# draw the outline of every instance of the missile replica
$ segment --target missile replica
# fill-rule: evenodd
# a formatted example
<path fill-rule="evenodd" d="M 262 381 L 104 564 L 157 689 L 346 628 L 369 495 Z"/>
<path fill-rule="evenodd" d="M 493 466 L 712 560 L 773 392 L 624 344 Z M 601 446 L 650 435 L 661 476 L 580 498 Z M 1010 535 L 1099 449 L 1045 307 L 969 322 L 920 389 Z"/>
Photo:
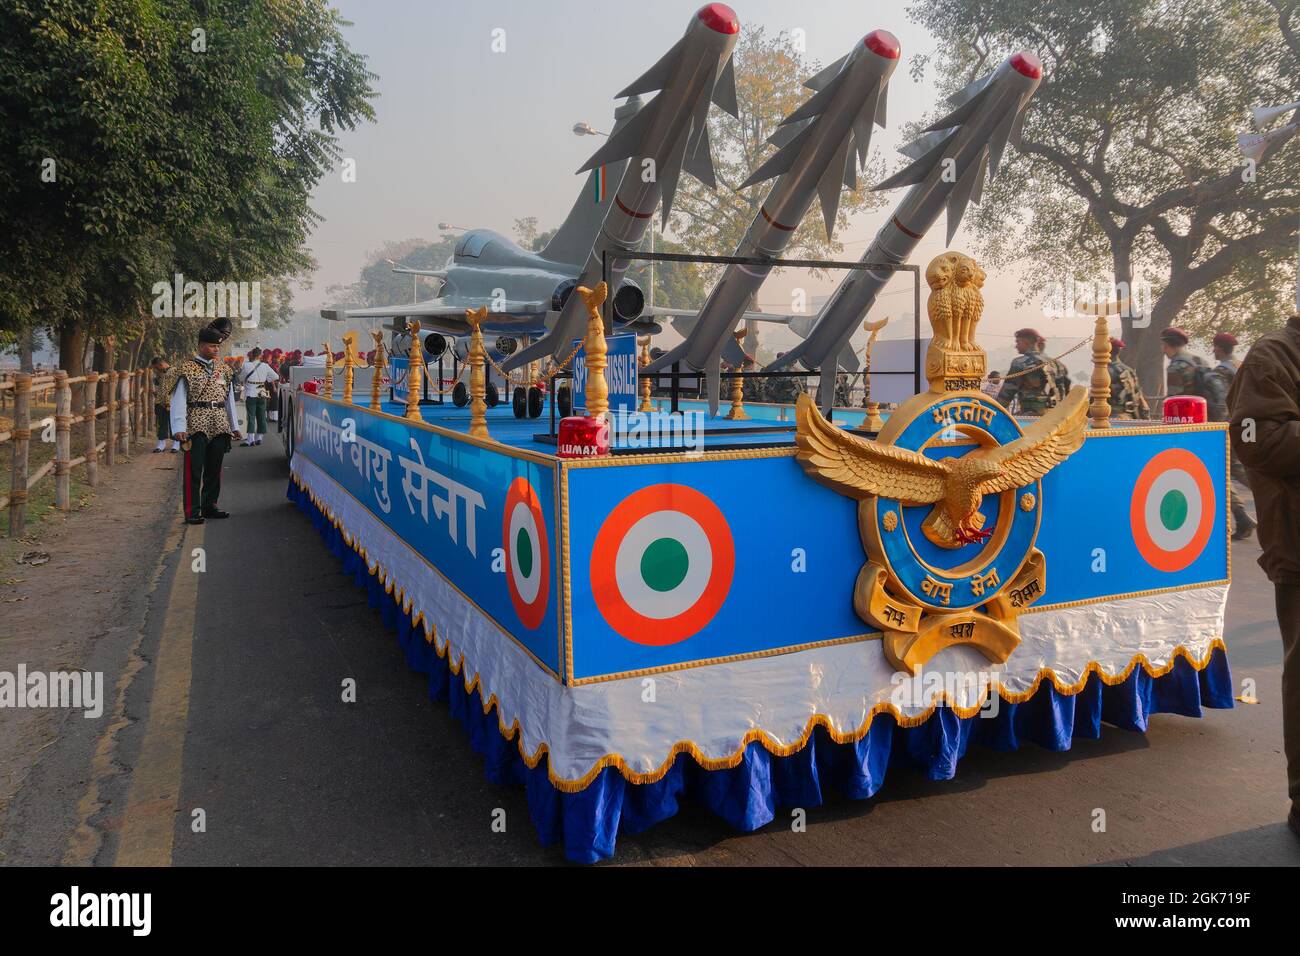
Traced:
<path fill-rule="evenodd" d="M 769 141 L 780 149 L 743 183 L 741 189 L 775 177 L 776 181 L 735 252 L 736 257 L 778 259 L 813 201 L 819 197 L 828 239 L 832 236 L 842 188 L 857 189 L 857 172 L 867 156 L 873 123 L 884 126 L 887 86 L 901 54 L 897 39 L 887 31 L 877 30 L 867 35 L 853 50 L 804 83 L 815 94 L 782 121 Z M 719 376 L 722 353 L 734 340 L 731 334 L 771 270 L 771 266 L 731 264 L 713 289 L 686 341 L 648 366 L 649 373 L 682 361 L 705 372 L 710 414 L 718 413 L 720 386 Z"/>
<path fill-rule="evenodd" d="M 707 116 L 710 102 L 738 117 L 732 54 L 740 28 L 736 14 L 724 3 L 708 3 L 695 14 L 682 37 L 660 60 L 616 96 L 627 97 L 659 90 L 658 95 L 612 136 L 580 169 L 578 173 L 630 159 L 577 284 L 593 289 L 602 279 L 602 255 L 608 256 L 610 288 L 619 288 L 629 263 L 617 255 L 637 251 L 657 205 L 663 200 L 662 220 L 666 225 L 680 176 L 683 169 L 713 189 L 716 183 L 707 128 Z M 550 333 L 511 358 L 503 367 L 508 371 L 548 354 L 557 359 L 568 352 L 572 341 L 582 336 L 586 319 L 581 296 L 569 295 Z"/>
<path fill-rule="evenodd" d="M 953 111 L 927 128 L 923 135 L 900 150 L 914 162 L 875 187 L 880 190 L 912 185 L 888 222 L 881 228 L 860 261 L 864 263 L 903 264 L 943 209 L 947 208 L 947 242 L 951 242 L 969 202 L 979 203 L 987 169 L 995 177 L 1008 141 L 1018 146 L 1025 109 L 1041 80 L 1042 66 L 1035 54 L 1020 51 L 1006 60 L 989 74 L 964 88 L 947 100 Z M 837 357 L 848 344 L 851 336 L 893 273 L 889 270 L 857 270 L 844 279 L 827 302 L 805 341 L 767 367 L 776 371 L 798 361 L 806 370 L 821 370 L 819 401 L 824 412 L 833 399 Z"/>

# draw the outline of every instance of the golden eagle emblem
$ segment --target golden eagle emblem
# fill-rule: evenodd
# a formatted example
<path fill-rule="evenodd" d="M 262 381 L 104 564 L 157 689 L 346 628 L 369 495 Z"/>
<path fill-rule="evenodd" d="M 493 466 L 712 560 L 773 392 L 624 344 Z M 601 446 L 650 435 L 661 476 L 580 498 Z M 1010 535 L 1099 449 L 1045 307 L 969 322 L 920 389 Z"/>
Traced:
<path fill-rule="evenodd" d="M 927 538 L 940 547 L 954 549 L 989 538 L 979 506 L 984 495 L 1010 491 L 1036 481 L 1080 447 L 1084 439 L 1088 408 L 1088 389 L 1076 385 L 1063 402 L 1027 427 L 1021 437 L 1004 445 L 980 447 L 960 457 L 932 459 L 921 453 L 857 437 L 827 422 L 807 395 L 799 395 L 796 406 L 798 459 L 807 474 L 844 495 L 858 499 L 881 495 L 899 500 L 905 505 L 936 505 L 921 527 Z"/>

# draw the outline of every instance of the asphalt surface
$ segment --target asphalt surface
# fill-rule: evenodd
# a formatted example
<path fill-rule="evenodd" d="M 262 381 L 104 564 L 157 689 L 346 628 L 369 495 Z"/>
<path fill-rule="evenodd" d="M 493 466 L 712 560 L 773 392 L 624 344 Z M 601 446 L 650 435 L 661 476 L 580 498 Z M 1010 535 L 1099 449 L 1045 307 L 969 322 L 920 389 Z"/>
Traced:
<path fill-rule="evenodd" d="M 17 803 L 8 848 L 9 862 L 55 862 L 72 845 L 77 818 L 100 838 L 89 853 L 96 863 L 155 862 L 179 865 L 336 864 L 563 864 L 560 848 L 539 846 L 522 788 L 492 786 L 448 706 L 428 700 L 424 677 L 408 670 L 398 645 L 307 520 L 285 497 L 288 471 L 275 435 L 261 448 L 235 450 L 228 458 L 221 504 L 233 517 L 173 535 L 142 623 L 138 673 L 122 681 L 123 718 L 104 774 L 85 767 L 95 740 L 62 740 Z M 1235 679 L 1253 678 L 1260 703 L 1192 719 L 1159 714 L 1146 735 L 1110 728 L 1061 755 L 1028 745 L 1010 754 L 972 748 L 952 782 L 930 782 L 918 772 L 895 767 L 876 799 L 835 801 L 807 812 L 807 829 L 792 828 L 788 810 L 756 834 L 737 834 L 702 808 L 692 806 L 644 835 L 620 837 L 615 863 L 771 865 L 1300 864 L 1300 842 L 1287 831 L 1279 701 L 1281 651 L 1269 586 L 1256 566 L 1253 541 L 1236 551 L 1226 636 Z M 203 547 L 206 570 L 192 575 L 194 547 Z M 343 702 L 346 679 L 355 680 L 355 703 Z M 1104 810 L 1105 830 L 1096 832 L 1097 810 Z M 492 825 L 505 811 L 505 831 Z"/>

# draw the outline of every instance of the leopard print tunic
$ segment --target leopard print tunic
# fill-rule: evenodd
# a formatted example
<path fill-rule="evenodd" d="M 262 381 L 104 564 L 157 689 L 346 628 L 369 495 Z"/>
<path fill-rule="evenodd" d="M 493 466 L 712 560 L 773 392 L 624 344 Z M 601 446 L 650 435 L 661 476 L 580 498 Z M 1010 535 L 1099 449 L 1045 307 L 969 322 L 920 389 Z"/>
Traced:
<path fill-rule="evenodd" d="M 176 367 L 172 385 L 183 377 L 187 387 L 187 402 L 217 402 L 219 407 L 187 408 L 187 432 L 192 433 L 202 433 L 211 436 L 232 433 L 226 409 L 226 397 L 231 384 L 230 368 L 223 363 L 214 363 L 211 372 L 196 360 L 190 358 Z"/>

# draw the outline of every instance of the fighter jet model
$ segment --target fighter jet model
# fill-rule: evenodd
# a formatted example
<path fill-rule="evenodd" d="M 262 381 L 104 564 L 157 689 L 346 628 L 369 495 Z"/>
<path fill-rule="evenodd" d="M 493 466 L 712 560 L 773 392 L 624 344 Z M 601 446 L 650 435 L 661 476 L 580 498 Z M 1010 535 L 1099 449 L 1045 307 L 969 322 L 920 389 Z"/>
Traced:
<path fill-rule="evenodd" d="M 861 258 L 862 263 L 902 264 L 946 206 L 948 212 L 947 241 L 951 242 L 969 202 L 980 202 L 986 171 L 996 177 L 1008 141 L 1018 146 L 1025 108 L 1041 81 L 1042 65 L 1034 54 L 1020 51 L 1006 60 L 989 74 L 962 89 L 947 101 L 954 109 L 901 151 L 914 162 L 875 187 L 879 189 L 912 186 Z M 834 391 L 837 358 L 893 273 L 889 270 L 855 270 L 836 288 L 804 342 L 767 367 L 772 372 L 799 362 L 808 370 L 821 370 L 820 402 L 824 411 L 830 405 Z"/>
<path fill-rule="evenodd" d="M 778 259 L 814 199 L 819 197 L 828 239 L 832 236 L 842 188 L 857 187 L 857 171 L 867 155 L 873 125 L 885 125 L 886 88 L 901 55 L 897 39 L 885 30 L 869 33 L 850 52 L 804 83 L 815 94 L 783 120 L 768 141 L 780 148 L 742 184 L 742 188 L 773 178 L 777 179 L 736 250 L 735 257 Z M 720 394 L 720 364 L 726 348 L 735 342 L 731 334 L 772 269 L 769 265 L 731 264 L 713 288 L 696 324 L 682 344 L 649 365 L 647 371 L 654 372 L 680 361 L 705 372 L 710 414 L 717 414 Z M 855 370 L 858 362 L 849 349 L 849 360 Z"/>

